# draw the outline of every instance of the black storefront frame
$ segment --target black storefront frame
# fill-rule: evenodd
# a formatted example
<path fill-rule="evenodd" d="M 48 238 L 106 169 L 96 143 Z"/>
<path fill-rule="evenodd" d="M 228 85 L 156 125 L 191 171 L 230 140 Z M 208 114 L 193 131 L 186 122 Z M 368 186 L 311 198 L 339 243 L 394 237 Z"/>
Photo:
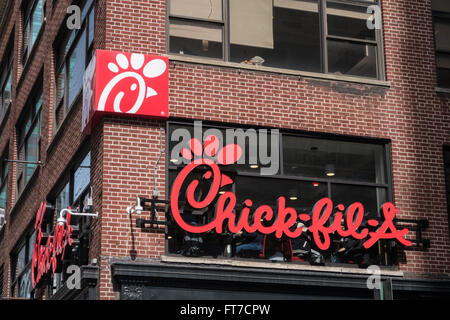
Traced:
<path fill-rule="evenodd" d="M 386 197 L 386 201 L 394 203 L 394 199 L 392 169 L 392 159 L 391 155 L 392 149 L 392 144 L 391 140 L 380 138 L 375 138 L 360 136 L 343 135 L 332 133 L 312 132 L 301 130 L 288 129 L 273 127 L 234 123 L 226 123 L 214 121 L 208 121 L 192 119 L 172 118 L 166 122 L 166 145 L 165 150 L 166 158 L 165 175 L 166 173 L 165 194 L 170 197 L 170 185 L 169 172 L 180 167 L 170 165 L 170 141 L 169 126 L 174 125 L 187 126 L 194 127 L 194 121 L 201 121 L 202 125 L 208 128 L 221 129 L 263 129 L 270 130 L 272 129 L 279 130 L 279 147 L 280 156 L 279 161 L 280 165 L 279 170 L 280 174 L 272 176 L 263 176 L 246 172 L 239 173 L 239 176 L 246 177 L 255 177 L 267 179 L 291 180 L 313 182 L 323 182 L 327 183 L 327 192 L 329 197 L 331 194 L 331 184 L 366 187 L 383 188 L 387 190 Z M 284 174 L 283 169 L 283 134 L 297 137 L 333 140 L 341 142 L 349 142 L 382 145 L 384 150 L 384 158 L 386 174 L 386 183 L 382 184 L 362 182 L 350 182 L 347 180 L 321 179 Z M 174 256 L 180 256 L 177 254 L 169 252 L 169 246 L 167 237 L 165 237 L 165 255 Z M 386 266 L 390 267 L 398 267 L 398 261 L 397 257 L 390 257 L 387 259 L 394 262 Z M 328 266 L 334 266 L 331 262 Z M 232 259 L 239 259 L 236 256 Z M 166 235 L 168 231 L 166 225 Z M 378 249 L 380 255 L 380 246 Z"/>

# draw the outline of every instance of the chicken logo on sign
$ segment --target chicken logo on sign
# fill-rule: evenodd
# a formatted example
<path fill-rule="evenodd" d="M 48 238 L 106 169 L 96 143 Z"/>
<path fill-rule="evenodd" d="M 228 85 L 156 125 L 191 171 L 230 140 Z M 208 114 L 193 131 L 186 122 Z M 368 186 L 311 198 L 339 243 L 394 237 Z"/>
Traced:
<path fill-rule="evenodd" d="M 101 50 L 97 50 L 95 56 L 85 72 L 83 96 L 83 131 L 89 133 L 101 114 L 113 114 L 130 115 L 163 118 L 168 118 L 168 59 L 164 57 L 132 53 L 125 53 Z"/>

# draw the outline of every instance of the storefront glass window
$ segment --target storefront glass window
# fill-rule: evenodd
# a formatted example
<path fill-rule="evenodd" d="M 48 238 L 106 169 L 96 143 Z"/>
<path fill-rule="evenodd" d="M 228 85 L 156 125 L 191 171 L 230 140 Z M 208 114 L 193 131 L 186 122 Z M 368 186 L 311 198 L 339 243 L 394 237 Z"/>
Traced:
<path fill-rule="evenodd" d="M 256 139 L 233 141 L 244 149 L 245 163 L 233 163 L 229 165 L 220 165 L 221 173 L 230 178 L 231 183 L 220 188 L 218 194 L 208 206 L 203 208 L 193 208 L 187 199 L 188 187 L 192 181 L 198 180 L 194 195 L 195 201 L 202 201 L 210 191 L 211 183 L 205 176 L 208 166 L 199 166 L 187 176 L 180 188 L 179 209 L 184 221 L 192 226 L 203 226 L 215 220 L 219 197 L 228 191 L 236 195 L 236 203 L 233 211 L 238 222 L 244 208 L 250 206 L 246 201 L 251 200 L 249 222 L 253 221 L 255 208 L 263 206 L 275 213 L 271 219 L 264 219 L 264 226 L 271 226 L 276 218 L 280 197 L 284 197 L 287 206 L 312 217 L 315 203 L 324 198 L 330 198 L 336 206 L 341 203 L 346 207 L 358 201 L 364 206 L 364 222 L 373 219 L 381 221 L 381 207 L 390 200 L 390 186 L 388 182 L 386 141 L 358 141 L 346 139 L 314 137 L 261 129 L 212 127 L 203 125 L 201 137 L 203 148 L 198 146 L 189 139 L 180 138 L 183 129 L 189 137 L 195 137 L 194 125 L 169 124 L 169 195 L 179 174 L 194 157 L 186 162 L 187 149 L 191 149 L 193 154 L 204 158 L 214 146 L 220 154 L 220 148 L 228 143 L 216 145 L 207 138 L 212 133 L 222 134 L 225 138 L 227 129 L 238 130 L 249 137 L 255 131 Z M 381 245 L 372 247 L 368 250 L 362 248 L 362 241 L 352 241 L 333 234 L 329 250 L 319 250 L 308 231 L 308 223 L 296 224 L 305 229 L 301 236 L 295 239 L 283 236 L 279 239 L 272 234 L 264 235 L 257 231 L 251 234 L 247 232 L 232 233 L 224 223 L 223 232 L 219 234 L 214 230 L 200 234 L 191 234 L 180 228 L 171 215 L 169 209 L 167 234 L 169 254 L 178 254 L 191 257 L 208 257 L 249 258 L 263 260 L 321 264 L 333 264 L 337 263 L 362 265 L 379 264 L 383 265 L 392 264 L 393 253 Z M 271 157 L 277 164 L 277 169 L 269 175 L 264 175 L 261 166 L 249 164 L 250 154 L 258 153 L 259 149 L 268 148 L 279 153 L 279 157 Z M 271 132 L 263 139 L 258 139 L 261 132 Z M 181 156 L 176 160 L 178 151 Z"/>

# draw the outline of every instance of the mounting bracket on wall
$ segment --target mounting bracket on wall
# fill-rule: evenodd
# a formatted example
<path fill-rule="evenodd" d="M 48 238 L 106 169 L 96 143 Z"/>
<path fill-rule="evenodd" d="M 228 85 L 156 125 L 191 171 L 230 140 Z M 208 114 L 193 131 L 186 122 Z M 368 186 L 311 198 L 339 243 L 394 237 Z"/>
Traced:
<path fill-rule="evenodd" d="M 158 210 L 166 212 L 166 207 L 171 201 L 165 200 L 159 200 L 157 196 L 153 196 L 152 198 L 137 197 L 135 205 L 127 208 L 127 213 L 131 214 L 135 212 L 138 216 L 144 211 L 150 211 L 151 215 L 150 220 L 146 219 L 139 219 L 141 218 L 136 219 L 136 228 L 146 228 L 146 226 L 150 225 L 150 227 L 161 225 L 165 225 L 168 223 L 165 221 L 158 221 L 156 214 Z"/>
<path fill-rule="evenodd" d="M 423 231 L 429 227 L 429 221 L 425 219 L 420 220 L 406 219 L 394 219 L 394 223 L 396 227 L 401 228 L 408 228 L 408 230 L 415 232 L 415 239 L 407 239 L 415 244 L 407 249 L 412 249 L 427 250 L 430 246 L 430 239 L 423 239 L 422 235 Z"/>

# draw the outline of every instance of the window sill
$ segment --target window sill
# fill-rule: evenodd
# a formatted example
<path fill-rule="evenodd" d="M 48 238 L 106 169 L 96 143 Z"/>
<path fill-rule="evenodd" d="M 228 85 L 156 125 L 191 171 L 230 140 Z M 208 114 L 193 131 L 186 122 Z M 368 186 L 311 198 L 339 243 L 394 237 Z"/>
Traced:
<path fill-rule="evenodd" d="M 336 81 L 378 86 L 385 87 L 391 87 L 390 82 L 366 78 L 350 76 L 330 74 L 312 72 L 278 68 L 244 64 L 240 63 L 230 62 L 212 59 L 188 56 L 176 55 L 171 54 L 169 55 L 163 55 L 169 58 L 169 61 L 174 61 L 216 66 L 233 68 L 272 73 L 297 76 L 307 78 Z"/>
<path fill-rule="evenodd" d="M 436 93 L 446 94 L 450 95 L 450 88 L 448 88 L 436 87 L 435 89 Z"/>
<path fill-rule="evenodd" d="M 197 258 L 189 258 L 180 256 L 162 255 L 160 260 L 165 263 L 177 263 L 198 264 L 221 265 L 225 266 L 242 267 L 254 268 L 275 269 L 291 270 L 310 271 L 315 271 L 333 273 L 367 275 L 373 275 L 373 272 L 367 269 L 346 267 L 318 266 L 304 264 L 286 263 L 260 261 L 249 261 L 229 259 Z M 400 277 L 404 277 L 403 271 L 379 268 L 381 276 Z"/>

